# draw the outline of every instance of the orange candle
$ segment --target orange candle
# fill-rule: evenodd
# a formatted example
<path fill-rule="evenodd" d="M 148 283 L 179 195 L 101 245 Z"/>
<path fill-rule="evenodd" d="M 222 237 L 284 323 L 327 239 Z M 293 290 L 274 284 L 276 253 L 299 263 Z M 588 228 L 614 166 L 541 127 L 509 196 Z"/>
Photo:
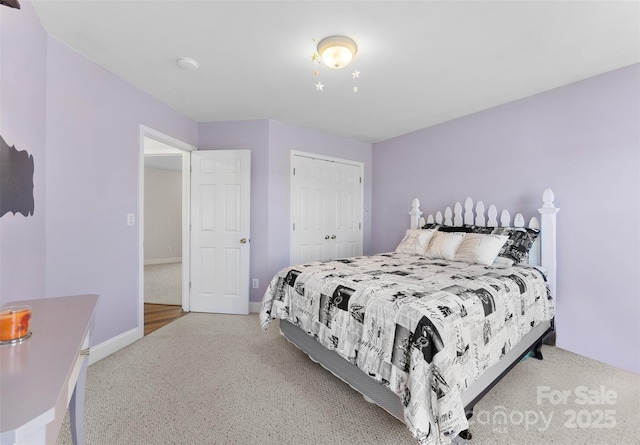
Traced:
<path fill-rule="evenodd" d="M 5 341 L 18 339 L 26 336 L 29 332 L 29 326 L 31 315 L 31 308 L 25 304 L 21 306 L 9 306 L 0 310 L 0 341 Z"/>

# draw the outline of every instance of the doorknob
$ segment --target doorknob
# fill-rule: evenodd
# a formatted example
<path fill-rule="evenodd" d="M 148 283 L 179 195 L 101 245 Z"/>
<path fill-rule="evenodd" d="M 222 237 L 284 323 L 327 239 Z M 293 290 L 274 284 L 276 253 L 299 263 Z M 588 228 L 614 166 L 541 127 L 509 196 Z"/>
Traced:
<path fill-rule="evenodd" d="M 242 238 L 240 241 L 240 243 L 244 244 L 247 243 L 247 239 L 246 238 Z"/>
<path fill-rule="evenodd" d="M 331 236 L 331 239 L 335 239 L 336 237 L 335 233 L 334 235 Z"/>

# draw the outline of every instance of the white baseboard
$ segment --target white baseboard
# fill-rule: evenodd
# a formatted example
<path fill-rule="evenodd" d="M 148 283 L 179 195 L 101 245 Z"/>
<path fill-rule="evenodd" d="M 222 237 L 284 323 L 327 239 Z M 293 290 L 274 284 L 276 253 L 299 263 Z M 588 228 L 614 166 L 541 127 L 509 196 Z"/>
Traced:
<path fill-rule="evenodd" d="M 259 313 L 260 311 L 261 306 L 261 302 L 250 302 L 249 305 L 249 312 L 252 313 Z"/>
<path fill-rule="evenodd" d="M 91 347 L 90 351 L 88 364 L 91 365 L 142 338 L 144 334 L 144 329 L 139 328 L 135 328 L 110 339 L 100 344 Z"/>
<path fill-rule="evenodd" d="M 175 258 L 171 258 L 149 259 L 145 259 L 144 261 L 144 265 L 168 264 L 171 263 L 179 263 L 183 262 L 181 257 L 176 257 Z"/>

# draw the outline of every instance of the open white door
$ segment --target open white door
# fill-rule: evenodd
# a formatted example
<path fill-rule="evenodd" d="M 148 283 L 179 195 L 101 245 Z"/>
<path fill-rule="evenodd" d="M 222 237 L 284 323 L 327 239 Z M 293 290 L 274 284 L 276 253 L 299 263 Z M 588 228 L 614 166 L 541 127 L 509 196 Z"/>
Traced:
<path fill-rule="evenodd" d="M 210 312 L 236 314 L 249 314 L 250 200 L 250 150 L 212 150 L 191 152 L 191 269 L 190 310 L 197 312 Z"/>

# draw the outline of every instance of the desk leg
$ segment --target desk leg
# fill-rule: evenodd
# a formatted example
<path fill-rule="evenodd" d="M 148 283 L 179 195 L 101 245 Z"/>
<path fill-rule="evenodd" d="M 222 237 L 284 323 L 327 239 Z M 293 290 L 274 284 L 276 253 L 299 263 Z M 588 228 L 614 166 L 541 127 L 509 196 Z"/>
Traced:
<path fill-rule="evenodd" d="M 69 410 L 72 441 L 73 445 L 85 445 L 84 424 L 84 412 L 85 390 L 86 376 L 88 361 L 88 357 L 84 356 L 82 365 L 70 402 Z"/>

